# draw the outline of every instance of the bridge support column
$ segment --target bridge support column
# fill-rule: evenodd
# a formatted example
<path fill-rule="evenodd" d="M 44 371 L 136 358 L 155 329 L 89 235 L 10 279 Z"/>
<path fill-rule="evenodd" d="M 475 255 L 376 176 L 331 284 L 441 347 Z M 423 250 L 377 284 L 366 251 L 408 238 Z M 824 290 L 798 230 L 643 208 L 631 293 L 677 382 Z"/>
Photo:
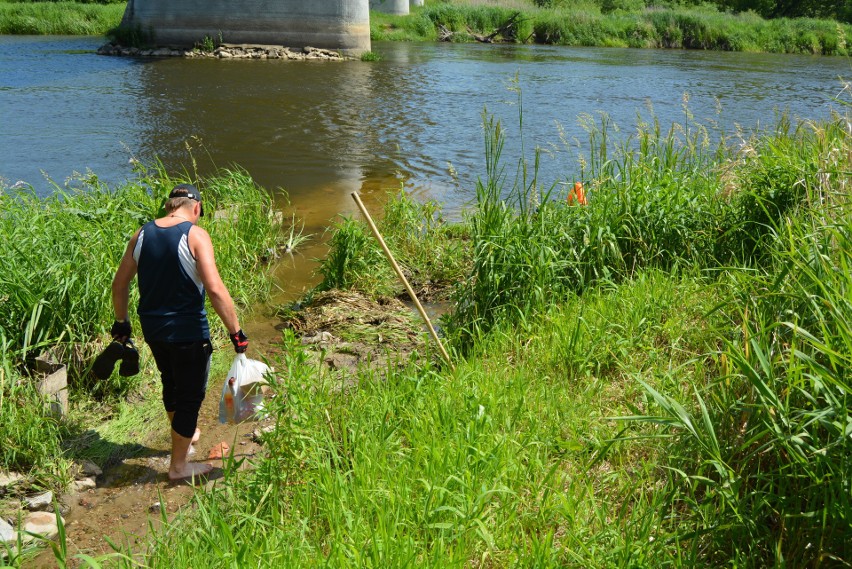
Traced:
<path fill-rule="evenodd" d="M 144 33 L 151 33 L 155 44 L 189 47 L 209 37 L 215 43 L 245 43 L 279 45 L 290 47 L 303 47 L 308 46 L 336 50 L 354 56 L 370 50 L 369 23 L 369 0 L 129 0 L 122 24 L 137 27 Z"/>

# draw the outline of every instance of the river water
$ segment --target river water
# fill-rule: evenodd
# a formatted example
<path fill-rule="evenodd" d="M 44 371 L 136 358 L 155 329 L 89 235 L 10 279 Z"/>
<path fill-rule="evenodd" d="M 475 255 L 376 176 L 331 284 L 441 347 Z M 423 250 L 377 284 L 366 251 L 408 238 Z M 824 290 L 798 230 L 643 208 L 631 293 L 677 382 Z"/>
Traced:
<path fill-rule="evenodd" d="M 30 183 L 41 196 L 53 191 L 53 184 L 75 186 L 72 173 L 90 171 L 112 184 L 134 177 L 133 159 L 149 164 L 157 157 L 172 172 L 196 170 L 202 174 L 239 164 L 260 184 L 278 194 L 305 223 L 305 232 L 316 236 L 280 277 L 294 293 L 312 283 L 313 258 L 322 254 L 322 232 L 338 215 L 356 212 L 349 193 L 359 190 L 370 208 L 389 190 L 404 188 L 419 198 L 439 200 L 452 218 L 473 198 L 476 178 L 484 174 L 483 109 L 502 121 L 507 133 L 505 170 L 512 178 L 520 151 L 519 90 L 523 108 L 523 143 L 528 157 L 536 146 L 544 148 L 539 179 L 545 184 L 573 181 L 577 174 L 577 144 L 587 142 L 577 117 L 605 113 L 626 132 L 636 125 L 637 112 L 650 119 L 652 111 L 664 128 L 685 118 L 684 99 L 695 121 L 708 125 L 715 137 L 774 123 L 778 111 L 809 120 L 829 117 L 843 79 L 852 76 L 849 58 L 707 52 L 465 44 L 374 44 L 373 50 L 383 56 L 380 62 L 303 62 L 116 58 L 94 55 L 101 38 L 0 36 L 0 187 Z"/>

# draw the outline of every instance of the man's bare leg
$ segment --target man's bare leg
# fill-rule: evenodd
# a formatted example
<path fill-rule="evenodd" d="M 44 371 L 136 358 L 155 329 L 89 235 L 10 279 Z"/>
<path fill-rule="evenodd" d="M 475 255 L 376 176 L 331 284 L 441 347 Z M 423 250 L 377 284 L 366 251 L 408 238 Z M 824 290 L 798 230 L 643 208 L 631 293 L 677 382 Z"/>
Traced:
<path fill-rule="evenodd" d="M 199 441 L 201 432 L 199 428 L 196 428 L 189 447 L 187 451 L 187 456 L 192 455 L 195 451 L 194 444 Z M 169 420 L 170 426 L 174 417 L 175 412 L 167 412 Z"/>
<path fill-rule="evenodd" d="M 168 475 L 171 480 L 176 480 L 192 478 L 194 476 L 201 476 L 208 473 L 212 470 L 212 466 L 208 464 L 188 462 L 188 452 L 192 442 L 193 438 L 182 436 L 172 429 L 171 434 L 172 445 L 171 456 L 171 461 Z"/>

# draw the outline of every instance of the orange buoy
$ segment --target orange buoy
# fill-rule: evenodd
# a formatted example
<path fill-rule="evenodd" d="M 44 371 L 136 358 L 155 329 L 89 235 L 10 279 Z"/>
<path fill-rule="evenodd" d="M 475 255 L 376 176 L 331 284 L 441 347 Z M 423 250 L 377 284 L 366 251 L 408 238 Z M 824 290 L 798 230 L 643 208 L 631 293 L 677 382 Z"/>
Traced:
<path fill-rule="evenodd" d="M 567 197 L 567 203 L 570 205 L 587 205 L 586 197 L 583 185 L 581 182 L 575 182 L 573 189 L 569 193 Z"/>

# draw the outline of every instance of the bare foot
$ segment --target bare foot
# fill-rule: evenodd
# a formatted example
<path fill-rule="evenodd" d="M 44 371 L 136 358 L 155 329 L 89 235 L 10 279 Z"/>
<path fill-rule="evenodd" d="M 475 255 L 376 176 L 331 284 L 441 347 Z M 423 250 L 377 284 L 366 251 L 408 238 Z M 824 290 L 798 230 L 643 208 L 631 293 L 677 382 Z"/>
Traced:
<path fill-rule="evenodd" d="M 174 481 L 190 479 L 203 476 L 209 473 L 212 469 L 212 465 L 197 463 L 187 463 L 183 469 L 170 468 L 168 475 L 170 480 Z"/>

